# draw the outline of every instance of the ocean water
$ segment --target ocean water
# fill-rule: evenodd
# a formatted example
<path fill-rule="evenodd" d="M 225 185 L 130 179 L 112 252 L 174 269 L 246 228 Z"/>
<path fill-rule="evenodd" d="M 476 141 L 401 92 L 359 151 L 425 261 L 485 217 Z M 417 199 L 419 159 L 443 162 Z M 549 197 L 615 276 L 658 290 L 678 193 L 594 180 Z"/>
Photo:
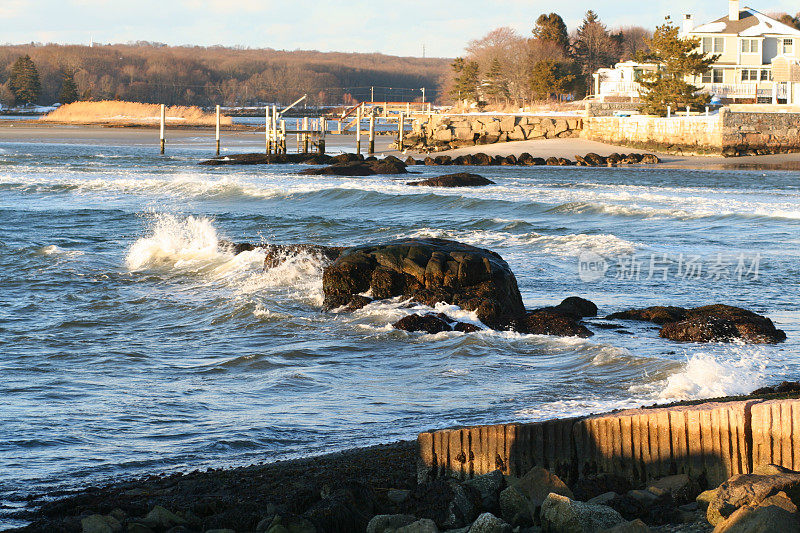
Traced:
<path fill-rule="evenodd" d="M 385 176 L 354 178 L 297 175 L 298 166 L 208 168 L 195 165 L 205 153 L 191 142 L 171 146 L 166 158 L 135 142 L 38 141 L 0 133 L 0 528 L 31 494 L 103 483 L 140 474 L 256 463 L 414 437 L 418 431 L 455 425 L 535 420 L 673 400 L 736 394 L 800 375 L 800 173 L 787 171 L 671 170 L 656 168 L 482 168 L 478 171 L 498 184 L 484 188 L 426 189 L 403 185 L 408 177 Z M 498 251 L 515 271 L 527 307 L 551 305 L 572 294 L 596 301 L 602 316 L 622 309 L 661 304 L 693 306 L 719 302 L 743 306 L 768 315 L 789 337 L 779 345 L 683 344 L 660 339 L 651 324 L 621 324 L 625 330 L 607 329 L 603 318 L 588 320 L 592 339 L 562 338 L 502 332 L 419 334 L 393 330 L 389 324 L 422 307 L 396 300 L 375 303 L 353 314 L 322 311 L 322 261 L 303 253 L 266 272 L 261 251 L 230 255 L 220 241 L 353 245 L 411 236 L 433 236 L 453 239 Z M 474 315 L 448 305 L 438 310 L 475 322 Z M 425 167 L 419 178 L 466 169 Z"/>

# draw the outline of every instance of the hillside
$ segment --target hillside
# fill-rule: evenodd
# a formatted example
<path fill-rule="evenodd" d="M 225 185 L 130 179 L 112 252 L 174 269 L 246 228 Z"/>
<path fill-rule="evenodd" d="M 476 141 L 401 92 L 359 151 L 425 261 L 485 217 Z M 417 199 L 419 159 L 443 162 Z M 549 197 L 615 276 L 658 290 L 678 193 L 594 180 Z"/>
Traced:
<path fill-rule="evenodd" d="M 309 94 L 309 103 L 326 105 L 370 98 L 370 86 L 375 86 L 375 99 L 406 100 L 420 97 L 419 88 L 425 87 L 428 99 L 434 98 L 441 79 L 447 70 L 450 60 L 439 58 L 419 58 L 390 56 L 374 53 L 369 54 L 214 47 L 174 47 L 153 43 L 83 46 L 75 45 L 37 44 L 0 46 L 0 85 L 7 84 L 11 65 L 20 55 L 30 55 L 40 74 L 42 85 L 41 103 L 51 103 L 57 101 L 62 82 L 62 70 L 74 71 L 79 95 L 99 101 L 111 99 L 175 105 L 252 105 L 261 102 L 289 103 L 303 94 Z M 0 86 L 0 101 L 9 93 Z"/>

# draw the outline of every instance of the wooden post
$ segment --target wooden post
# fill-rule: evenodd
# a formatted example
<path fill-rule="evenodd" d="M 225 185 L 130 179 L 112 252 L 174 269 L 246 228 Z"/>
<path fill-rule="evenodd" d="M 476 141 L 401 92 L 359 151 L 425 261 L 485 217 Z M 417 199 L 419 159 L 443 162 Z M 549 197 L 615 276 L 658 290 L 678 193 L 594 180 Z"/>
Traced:
<path fill-rule="evenodd" d="M 401 112 L 399 115 L 398 124 L 398 150 L 402 152 L 403 148 L 404 134 L 404 122 L 405 118 L 404 113 Z"/>
<path fill-rule="evenodd" d="M 369 119 L 369 141 L 368 152 L 371 156 L 375 151 L 375 117 L 374 113 L 371 113 Z"/>
<path fill-rule="evenodd" d="M 690 106 L 686 106 L 686 117 L 689 117 L 690 115 Z"/>
<path fill-rule="evenodd" d="M 303 118 L 303 132 L 302 136 L 303 142 L 303 153 L 309 153 L 309 138 L 308 131 L 309 127 L 308 120 L 307 116 Z"/>
<path fill-rule="evenodd" d="M 215 134 L 216 146 L 216 155 L 219 156 L 220 154 L 220 106 L 216 104 L 216 130 Z"/>
<path fill-rule="evenodd" d="M 264 115 L 265 120 L 264 125 L 264 133 L 265 141 L 267 145 L 267 154 L 269 154 L 270 144 L 270 136 L 269 129 L 272 122 L 269 118 L 269 107 L 268 105 Z"/>
<path fill-rule="evenodd" d="M 162 156 L 165 152 L 165 124 L 166 118 L 165 109 L 165 105 L 161 103 L 160 110 L 160 153 Z"/>
<path fill-rule="evenodd" d="M 282 119 L 280 125 L 281 123 L 281 153 L 285 154 L 287 152 L 286 141 L 286 124 L 285 120 Z"/>
<path fill-rule="evenodd" d="M 272 109 L 272 126 L 271 126 L 273 137 L 273 150 L 277 155 L 278 149 L 278 133 L 277 110 L 277 106 L 273 104 Z"/>
<path fill-rule="evenodd" d="M 300 119 L 296 117 L 295 122 L 295 128 L 296 134 L 295 132 L 296 147 L 297 153 L 301 153 L 301 137 L 300 130 L 301 126 Z"/>
<path fill-rule="evenodd" d="M 361 154 L 361 128 L 362 112 L 362 108 L 360 104 L 356 111 L 356 154 Z"/>
<path fill-rule="evenodd" d="M 320 155 L 325 155 L 325 150 L 326 124 L 326 120 L 323 116 L 320 119 L 320 139 L 318 143 L 318 151 Z"/>

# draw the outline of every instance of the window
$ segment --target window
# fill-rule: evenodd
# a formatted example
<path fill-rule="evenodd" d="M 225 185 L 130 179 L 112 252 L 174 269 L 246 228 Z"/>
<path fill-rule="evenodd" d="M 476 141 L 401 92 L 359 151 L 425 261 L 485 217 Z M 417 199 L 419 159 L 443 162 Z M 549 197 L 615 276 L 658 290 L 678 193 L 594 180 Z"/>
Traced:
<path fill-rule="evenodd" d="M 761 71 L 761 76 L 760 81 L 773 81 L 772 71 L 768 69 L 764 69 L 762 70 Z"/>
<path fill-rule="evenodd" d="M 759 75 L 760 73 L 758 69 L 743 69 L 741 72 L 741 81 L 759 81 Z"/>
<path fill-rule="evenodd" d="M 715 53 L 720 53 L 724 52 L 724 37 L 702 37 L 702 51 L 704 54 Z"/>
<path fill-rule="evenodd" d="M 791 55 L 794 53 L 793 40 L 794 39 L 788 38 L 784 38 L 782 44 L 782 53 L 785 55 Z"/>
<path fill-rule="evenodd" d="M 702 83 L 713 83 L 718 84 L 723 82 L 723 70 L 718 68 L 714 68 L 706 72 L 702 75 Z"/>
<path fill-rule="evenodd" d="M 759 53 L 759 39 L 743 39 L 741 42 L 741 53 L 754 54 Z"/>

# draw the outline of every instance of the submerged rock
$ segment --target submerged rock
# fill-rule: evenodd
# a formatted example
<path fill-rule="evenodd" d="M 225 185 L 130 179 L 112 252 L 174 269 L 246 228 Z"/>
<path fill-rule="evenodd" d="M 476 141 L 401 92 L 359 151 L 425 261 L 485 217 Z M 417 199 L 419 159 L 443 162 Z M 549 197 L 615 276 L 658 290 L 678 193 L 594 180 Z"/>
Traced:
<path fill-rule="evenodd" d="M 689 309 L 674 307 L 654 307 L 643 309 L 636 309 L 612 314 L 606 318 L 613 319 L 640 320 L 661 324 L 660 336 L 671 340 L 691 342 L 727 342 L 740 340 L 751 343 L 776 343 L 786 339 L 785 332 L 776 328 L 770 319 L 745 309 L 721 304 L 716 304 Z"/>
<path fill-rule="evenodd" d="M 407 185 L 414 186 L 443 187 L 464 187 L 483 186 L 495 184 L 496 183 L 480 175 L 462 172 L 435 177 L 419 181 L 407 182 Z"/>
<path fill-rule="evenodd" d="M 457 305 L 467 310 L 475 311 L 479 319 L 491 327 L 497 327 L 504 319 L 512 320 L 523 316 L 525 312 L 515 276 L 506 262 L 497 254 L 491 251 L 444 239 L 425 238 L 421 239 L 402 239 L 382 244 L 361 246 L 347 249 L 335 262 L 323 271 L 323 289 L 326 307 L 330 309 L 346 305 L 356 296 L 369 292 L 374 298 L 381 299 L 403 296 L 431 306 L 441 302 Z"/>

